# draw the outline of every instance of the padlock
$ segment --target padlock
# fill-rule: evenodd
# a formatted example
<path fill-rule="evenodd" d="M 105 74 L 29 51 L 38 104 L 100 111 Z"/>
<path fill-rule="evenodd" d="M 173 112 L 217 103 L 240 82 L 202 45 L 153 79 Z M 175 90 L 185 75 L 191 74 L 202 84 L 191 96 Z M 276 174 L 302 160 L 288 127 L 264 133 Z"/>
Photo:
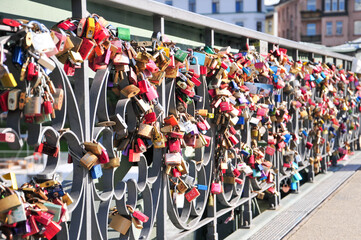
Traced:
<path fill-rule="evenodd" d="M 140 91 L 140 89 L 136 86 L 132 84 L 127 86 L 121 90 L 121 93 L 128 98 L 131 98 L 137 95 Z"/>
<path fill-rule="evenodd" d="M 272 156 L 272 154 L 273 156 L 276 150 L 274 146 L 272 145 L 269 146 L 268 145 L 265 151 L 265 153 Z"/>
<path fill-rule="evenodd" d="M 132 221 L 125 217 L 117 213 L 108 217 L 111 219 L 109 226 L 123 235 L 126 235 L 128 231 L 132 224 Z"/>
<path fill-rule="evenodd" d="M 96 179 L 100 178 L 103 174 L 102 170 L 101 165 L 97 164 L 99 165 L 94 165 L 90 170 L 90 174 L 92 178 L 92 179 Z"/>
<path fill-rule="evenodd" d="M 104 164 L 104 169 L 110 169 L 115 168 L 120 166 L 120 159 L 117 157 L 113 158 L 110 158 L 108 163 Z"/>
<path fill-rule="evenodd" d="M 7 67 L 8 66 L 2 65 L 0 63 L 0 79 L 1 83 L 4 88 L 12 88 L 17 86 L 17 83 L 12 73 L 10 73 Z"/>
<path fill-rule="evenodd" d="M 19 197 L 10 189 L 6 187 L 4 187 L 4 193 L 6 193 L 8 194 L 2 197 L 4 198 L 0 199 L 0 213 L 2 213 L 8 211 L 13 208 L 15 208 L 21 205 L 21 203 Z"/>
<path fill-rule="evenodd" d="M 88 58 L 92 53 L 96 45 L 96 43 L 90 39 L 84 38 L 80 46 L 79 51 L 80 55 L 82 56 L 83 60 L 87 60 Z"/>
<path fill-rule="evenodd" d="M 169 151 L 172 153 L 176 152 L 180 152 L 181 150 L 181 146 L 180 141 L 179 139 L 175 139 L 173 140 L 169 140 L 168 143 Z"/>
<path fill-rule="evenodd" d="M 62 200 L 65 204 L 69 206 L 69 205 L 73 203 L 73 199 L 72 198 L 68 193 L 64 193 L 63 197 L 62 195 Z"/>
<path fill-rule="evenodd" d="M 186 185 L 184 181 L 179 178 L 179 180 L 176 186 L 176 187 L 179 192 L 179 193 L 183 194 L 184 193 L 188 190 L 188 186 Z"/>
<path fill-rule="evenodd" d="M 128 158 L 129 156 L 129 162 L 139 162 L 140 160 L 140 153 L 137 153 L 133 150 L 135 149 L 129 149 Z"/>
<path fill-rule="evenodd" d="M 53 108 L 56 110 L 60 111 L 62 107 L 63 103 L 64 94 L 64 90 L 59 88 L 57 88 L 56 87 L 55 92 L 53 95 L 54 100 L 53 104 Z"/>
<path fill-rule="evenodd" d="M 141 123 L 139 126 L 138 131 L 138 135 L 148 139 L 151 139 L 152 137 L 153 128 L 152 126 L 147 124 Z"/>
<path fill-rule="evenodd" d="M 10 91 L 8 97 L 8 109 L 13 111 L 17 109 L 18 107 L 18 101 L 21 91 L 20 89 L 14 89 Z"/>
<path fill-rule="evenodd" d="M 36 234 L 40 232 L 40 231 L 36 223 L 35 216 L 34 217 L 33 215 L 28 218 L 27 223 L 28 224 L 30 225 L 30 232 L 27 233 L 21 236 L 24 238 L 27 238 L 28 237 Z"/>
<path fill-rule="evenodd" d="M 144 223 L 148 221 L 149 219 L 150 218 L 143 213 L 137 210 L 135 210 L 129 205 L 127 205 L 128 210 L 130 211 L 133 217 L 138 219 L 139 220 Z"/>
<path fill-rule="evenodd" d="M 149 91 L 145 93 L 146 97 L 147 97 L 148 101 L 153 101 L 153 100 L 158 98 L 159 97 L 157 92 L 155 88 L 153 86 L 149 86 L 148 90 Z"/>
<path fill-rule="evenodd" d="M 57 223 L 53 221 L 51 221 L 46 227 L 44 233 L 43 232 L 44 236 L 48 239 L 51 239 L 57 234 L 61 231 L 62 227 Z"/>
<path fill-rule="evenodd" d="M 85 142 L 83 143 L 85 150 L 89 152 L 89 151 L 96 155 L 98 155 L 98 156 L 102 154 L 103 149 L 101 145 L 99 143 L 95 142 Z"/>
<path fill-rule="evenodd" d="M 195 199 L 199 196 L 200 196 L 200 193 L 196 187 L 193 187 L 190 191 L 185 194 L 185 198 L 190 202 Z"/>
<path fill-rule="evenodd" d="M 172 166 L 180 165 L 182 161 L 182 157 L 180 153 L 178 152 L 174 153 L 165 153 L 165 164 L 168 165 L 174 165 Z"/>
<path fill-rule="evenodd" d="M 218 194 L 222 193 L 222 185 L 219 183 L 213 182 L 211 186 L 211 193 L 214 194 Z"/>
<path fill-rule="evenodd" d="M 41 102 L 42 100 L 40 96 L 35 96 L 27 98 L 24 109 L 24 115 L 30 117 L 32 117 L 43 114 L 41 112 Z"/>
<path fill-rule="evenodd" d="M 98 157 L 91 152 L 87 152 L 80 160 L 80 164 L 89 170 L 93 167 L 94 164 L 98 161 Z"/>
<path fill-rule="evenodd" d="M 164 119 L 164 122 L 169 125 L 173 126 L 173 127 L 178 125 L 178 121 L 174 115 L 170 115 Z"/>
<path fill-rule="evenodd" d="M 53 219 L 53 215 L 47 212 L 42 212 L 40 211 L 36 213 L 39 215 L 35 215 L 35 220 L 40 223 L 44 225 L 45 226 L 47 226 L 52 220 Z"/>

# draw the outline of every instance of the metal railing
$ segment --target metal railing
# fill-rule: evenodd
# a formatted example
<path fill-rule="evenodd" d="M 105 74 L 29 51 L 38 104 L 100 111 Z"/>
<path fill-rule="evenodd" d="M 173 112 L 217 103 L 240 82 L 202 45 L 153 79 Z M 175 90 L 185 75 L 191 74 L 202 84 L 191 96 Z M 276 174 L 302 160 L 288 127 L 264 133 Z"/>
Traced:
<path fill-rule="evenodd" d="M 131 166 L 127 159 L 122 159 L 120 167 L 116 170 L 111 169 L 105 170 L 101 181 L 95 183 L 84 168 L 79 165 L 79 159 L 83 153 L 80 143 L 103 137 L 105 147 L 112 148 L 112 133 L 109 128 L 95 126 L 97 122 L 109 120 L 106 105 L 106 84 L 110 69 L 98 70 L 91 85 L 89 79 L 86 60 L 81 69 L 77 69 L 73 89 L 64 72 L 60 70 L 55 73 L 54 82 L 65 90 L 66 107 L 57 119 L 54 128 L 37 126 L 29 132 L 29 141 L 35 145 L 44 135 L 51 144 L 61 138 L 67 141 L 74 160 L 71 194 L 75 202 L 69 207 L 72 217 L 70 223 L 62 223 L 63 231 L 58 235 L 59 239 L 108 239 L 116 236 L 108 227 L 108 218 L 109 208 L 115 204 L 120 212 L 128 204 L 136 205 L 141 201 L 145 213 L 150 218 L 141 231 L 132 228 L 127 236 L 117 235 L 121 239 L 179 239 L 194 234 L 194 238 L 218 239 L 220 231 L 218 220 L 235 210 L 235 228 L 250 227 L 252 220 L 252 207 L 254 200 L 260 192 L 264 192 L 272 186 L 279 192 L 281 181 L 290 177 L 291 173 L 283 168 L 283 156 L 279 152 L 271 160 L 279 172 L 274 183 L 268 184 L 243 176 L 244 183 L 240 188 L 227 191 L 228 196 L 224 194 L 208 202 L 209 189 L 200 199 L 191 204 L 186 204 L 181 211 L 172 204 L 168 182 L 162 164 L 162 150 L 154 150 L 150 167 L 144 155 L 137 166 L 139 179 L 131 179 L 121 182 Z M 310 58 L 321 56 L 322 60 L 333 58 L 335 64 L 338 59 L 350 71 L 352 57 L 336 53 L 323 51 L 303 44 L 272 36 L 171 7 L 157 2 L 136 0 L 90 0 L 92 2 L 147 16 L 153 18 L 153 31 L 168 34 L 165 30 L 169 23 L 200 29 L 203 33 L 203 38 L 205 45 L 214 46 L 218 38 L 230 39 L 230 45 L 237 46 L 246 43 L 258 43 L 261 52 L 268 52 L 269 47 L 275 45 L 286 48 L 292 52 L 292 57 L 296 59 L 305 54 Z M 212 154 L 214 150 L 212 145 L 203 152 L 195 152 L 195 158 L 204 160 L 200 167 L 190 164 L 204 184 L 209 186 L 211 181 Z M 175 93 L 173 80 L 167 80 L 158 88 L 160 101 L 166 110 L 166 115 L 170 112 L 173 104 L 171 98 Z M 339 132 L 332 149 L 343 146 L 347 140 L 353 149 L 359 133 L 353 130 L 352 134 Z M 308 170 L 308 180 L 312 181 L 315 173 L 314 165 L 304 160 L 309 158 L 311 153 L 299 145 L 303 163 L 297 171 Z M 87 0 L 72 0 L 73 18 L 87 17 Z M 59 159 L 50 157 L 42 174 L 45 178 L 57 170 Z M 128 120 L 133 112 L 127 101 L 120 100 L 117 110 L 123 114 Z M 329 153 L 323 145 L 321 166 L 323 171 L 327 172 L 327 165 L 330 160 Z M 269 196 L 269 207 L 276 208 L 281 200 L 280 195 Z M 55 130 L 62 129 L 68 115 L 72 132 L 60 134 Z M 208 101 L 206 78 L 203 83 L 198 92 L 203 92 L 204 102 Z M 250 129 L 249 124 L 242 132 L 244 138 L 250 141 Z M 293 130 L 298 129 L 299 119 L 295 116 Z M 290 102 L 290 97 L 283 96 L 284 100 Z M 115 157 L 112 150 L 109 157 Z M 61 70 L 61 65 L 57 63 L 57 67 Z M 354 115 L 360 114 L 354 110 Z M 123 214 L 129 214 L 125 209 Z M 203 108 L 210 108 L 207 104 Z M 19 131 L 14 124 L 15 131 Z"/>

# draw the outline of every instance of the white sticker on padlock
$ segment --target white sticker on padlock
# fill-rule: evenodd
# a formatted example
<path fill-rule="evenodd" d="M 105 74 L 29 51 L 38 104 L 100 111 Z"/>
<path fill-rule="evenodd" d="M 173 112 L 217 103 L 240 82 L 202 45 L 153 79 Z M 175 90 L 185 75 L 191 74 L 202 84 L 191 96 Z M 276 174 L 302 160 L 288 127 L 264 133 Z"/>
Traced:
<path fill-rule="evenodd" d="M 185 121 L 187 122 L 183 122 L 183 125 L 186 133 L 189 133 L 193 131 L 194 129 L 194 124 L 193 124 L 189 121 Z"/>
<path fill-rule="evenodd" d="M 183 208 L 184 206 L 184 198 L 185 200 L 184 194 L 179 193 L 175 193 L 176 195 L 176 204 L 177 208 Z"/>

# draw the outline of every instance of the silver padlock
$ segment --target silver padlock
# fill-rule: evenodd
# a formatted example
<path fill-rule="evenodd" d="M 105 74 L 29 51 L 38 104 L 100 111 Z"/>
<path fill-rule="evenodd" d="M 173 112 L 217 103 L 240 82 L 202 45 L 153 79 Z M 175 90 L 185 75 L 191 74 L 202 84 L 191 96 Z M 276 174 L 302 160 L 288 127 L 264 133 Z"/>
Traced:
<path fill-rule="evenodd" d="M 34 96 L 32 97 L 28 97 L 26 101 L 26 103 L 24 109 L 24 115 L 26 116 L 33 117 L 37 115 L 41 115 L 41 102 L 42 100 L 40 96 Z"/>

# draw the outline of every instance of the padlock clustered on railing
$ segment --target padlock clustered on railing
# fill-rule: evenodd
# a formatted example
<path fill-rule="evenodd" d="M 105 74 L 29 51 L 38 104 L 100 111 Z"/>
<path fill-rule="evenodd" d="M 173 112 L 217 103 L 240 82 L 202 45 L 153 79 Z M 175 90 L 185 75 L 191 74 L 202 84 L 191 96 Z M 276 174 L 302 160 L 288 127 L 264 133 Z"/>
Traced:
<path fill-rule="evenodd" d="M 23 184 L 19 189 L 17 183 L 16 178 L 14 173 L 9 173 L 2 176 L 2 181 L 0 184 L 0 192 L 1 196 L 0 205 L 0 228 L 9 240 L 16 236 L 20 236 L 24 238 L 31 236 L 41 238 L 52 239 L 62 228 L 60 225 L 61 223 L 69 220 L 67 208 L 73 201 L 69 194 L 64 191 L 60 182 L 55 179 L 33 179 L 31 182 Z M 7 180 L 5 179 L 11 179 L 10 185 Z"/>
<path fill-rule="evenodd" d="M 19 31 L 13 37 L 4 37 L 0 44 L 0 79 L 3 90 L 0 96 L 0 107 L 3 112 L 19 110 L 22 110 L 26 122 L 39 124 L 48 122 L 55 118 L 55 110 L 61 110 L 63 102 L 63 89 L 55 87 L 49 75 L 56 67 L 54 61 L 49 58 L 54 56 L 58 51 L 49 31 L 44 25 L 36 21 L 25 22 L 25 20 L 21 21 L 13 20 L 11 26 L 18 27 Z M 12 64 L 16 67 L 20 69 L 20 75 L 14 75 L 5 64 L 11 60 L 6 58 L 10 55 Z"/>

